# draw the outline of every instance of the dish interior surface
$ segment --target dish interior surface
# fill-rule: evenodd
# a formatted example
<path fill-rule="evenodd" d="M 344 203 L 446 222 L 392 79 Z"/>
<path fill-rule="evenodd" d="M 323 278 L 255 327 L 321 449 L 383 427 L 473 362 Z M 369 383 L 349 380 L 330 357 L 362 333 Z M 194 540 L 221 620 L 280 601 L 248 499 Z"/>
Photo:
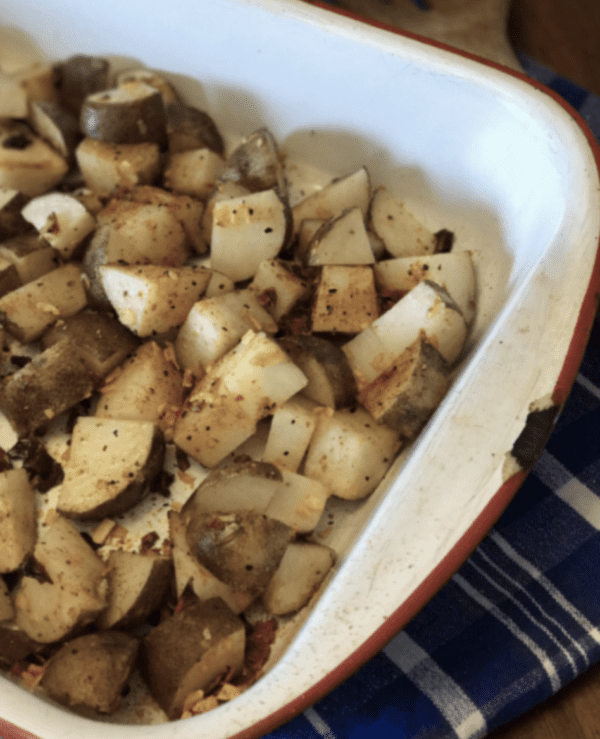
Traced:
<path fill-rule="evenodd" d="M 594 270 L 599 228 L 598 174 L 593 154 L 580 127 L 554 100 L 522 79 L 447 51 L 291 0 L 279 3 L 234 1 L 106 4 L 34 2 L 2 2 L 2 24 L 25 33 L 52 60 L 78 53 L 109 55 L 122 67 L 140 63 L 170 74 L 186 99 L 208 111 L 231 141 L 266 125 L 274 134 L 292 169 L 296 161 L 323 182 L 366 165 L 374 184 L 389 186 L 430 228 L 454 230 L 456 249 L 472 251 L 478 282 L 478 309 L 466 357 L 451 390 L 414 447 L 401 456 L 376 492 L 362 505 L 336 504 L 336 524 L 327 543 L 339 553 L 339 566 L 316 605 L 283 627 L 273 650 L 273 669 L 242 696 L 210 713 L 173 724 L 119 727 L 119 737 L 228 737 L 257 725 L 259 734 L 302 708 L 302 694 L 313 700 L 370 656 L 359 650 L 391 618 L 397 629 L 412 612 L 400 607 L 427 581 L 414 611 L 444 583 L 435 570 L 458 546 L 457 566 L 491 523 L 485 512 L 516 467 L 506 460 L 532 409 L 547 407 L 556 401 L 555 390 Z M 76 716 L 32 696 L 2 677 L 0 695 L 3 717 L 43 738 L 83 735 L 97 738 L 114 736 L 114 727 Z"/>

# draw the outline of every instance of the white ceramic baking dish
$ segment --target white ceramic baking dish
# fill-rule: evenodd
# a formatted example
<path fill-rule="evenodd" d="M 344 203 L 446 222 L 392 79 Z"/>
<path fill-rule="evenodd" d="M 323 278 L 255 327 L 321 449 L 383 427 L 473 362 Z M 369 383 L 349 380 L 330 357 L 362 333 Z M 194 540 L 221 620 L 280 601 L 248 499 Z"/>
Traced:
<path fill-rule="evenodd" d="M 254 738 L 293 716 L 335 686 L 384 645 L 444 583 L 478 543 L 517 490 L 526 474 L 510 453 L 529 420 L 541 420 L 541 430 L 514 450 L 523 463 L 534 457 L 551 426 L 554 407 L 563 404 L 580 362 L 595 307 L 600 209 L 597 147 L 583 124 L 545 90 L 520 76 L 445 49 L 295 0 L 132 0 L 128 2 L 78 3 L 56 0 L 1 0 L 0 23 L 25 31 L 49 57 L 62 58 L 74 53 L 117 55 L 172 74 L 189 99 L 207 108 L 226 132 L 239 136 L 267 124 L 290 157 L 341 175 L 366 164 L 374 183 L 388 185 L 415 208 L 428 225 L 455 231 L 457 248 L 472 250 L 477 270 L 479 305 L 468 354 L 452 389 L 413 449 L 402 457 L 370 500 L 350 511 L 339 505 L 329 543 L 341 553 L 338 568 L 314 607 L 282 630 L 273 651 L 272 669 L 243 695 L 212 712 L 181 721 L 144 727 L 101 723 L 76 716 L 0 677 L 0 717 L 42 738 L 131 739 Z M 0 721 L 1 735 L 14 731 Z"/>

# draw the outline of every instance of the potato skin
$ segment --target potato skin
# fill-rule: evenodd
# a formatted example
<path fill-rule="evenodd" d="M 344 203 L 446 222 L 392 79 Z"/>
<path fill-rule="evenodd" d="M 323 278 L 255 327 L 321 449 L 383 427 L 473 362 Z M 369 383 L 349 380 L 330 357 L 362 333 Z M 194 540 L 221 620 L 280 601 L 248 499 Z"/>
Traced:
<path fill-rule="evenodd" d="M 224 672 L 238 673 L 242 668 L 245 644 L 245 628 L 243 623 L 225 604 L 219 597 L 203 601 L 198 601 L 169 617 L 156 627 L 143 639 L 140 652 L 141 672 L 153 696 L 170 719 L 180 718 L 185 697 L 194 690 L 209 690 L 216 678 Z"/>
<path fill-rule="evenodd" d="M 138 652 L 139 642 L 134 636 L 117 631 L 106 631 L 84 635 L 64 643 L 48 662 L 40 683 L 50 696 L 60 703 L 74 707 L 87 707 L 104 714 L 111 714 L 118 708 L 122 690 L 127 681 Z"/>

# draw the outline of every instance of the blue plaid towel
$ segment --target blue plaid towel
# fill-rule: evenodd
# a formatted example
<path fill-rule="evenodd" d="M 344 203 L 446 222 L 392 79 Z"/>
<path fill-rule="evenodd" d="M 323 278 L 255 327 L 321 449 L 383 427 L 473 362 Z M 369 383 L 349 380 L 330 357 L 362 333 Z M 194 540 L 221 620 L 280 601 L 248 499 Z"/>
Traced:
<path fill-rule="evenodd" d="M 515 498 L 485 540 L 436 597 L 369 663 L 309 710 L 267 736 L 278 739 L 477 739 L 540 703 L 600 659 L 600 399 L 600 323 L 597 318 L 580 372 L 546 449 Z M 600 140 L 600 99 L 527 58 L 520 57 L 525 72 L 562 96 L 581 114 L 596 137 Z"/>

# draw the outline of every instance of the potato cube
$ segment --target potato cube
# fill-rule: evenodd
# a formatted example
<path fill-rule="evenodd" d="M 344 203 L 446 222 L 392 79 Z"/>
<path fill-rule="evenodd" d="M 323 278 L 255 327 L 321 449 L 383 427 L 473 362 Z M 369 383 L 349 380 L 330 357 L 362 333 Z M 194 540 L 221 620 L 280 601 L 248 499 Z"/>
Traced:
<path fill-rule="evenodd" d="M 6 573 L 16 570 L 33 550 L 36 541 L 37 531 L 37 524 L 35 508 L 35 492 L 29 481 L 25 468 L 19 468 L 4 471 L 0 473 L 0 573 Z"/>
<path fill-rule="evenodd" d="M 312 327 L 314 332 L 357 333 L 368 327 L 378 316 L 378 301 L 372 268 L 368 266 L 355 266 L 327 265 L 323 267 L 312 312 Z"/>

